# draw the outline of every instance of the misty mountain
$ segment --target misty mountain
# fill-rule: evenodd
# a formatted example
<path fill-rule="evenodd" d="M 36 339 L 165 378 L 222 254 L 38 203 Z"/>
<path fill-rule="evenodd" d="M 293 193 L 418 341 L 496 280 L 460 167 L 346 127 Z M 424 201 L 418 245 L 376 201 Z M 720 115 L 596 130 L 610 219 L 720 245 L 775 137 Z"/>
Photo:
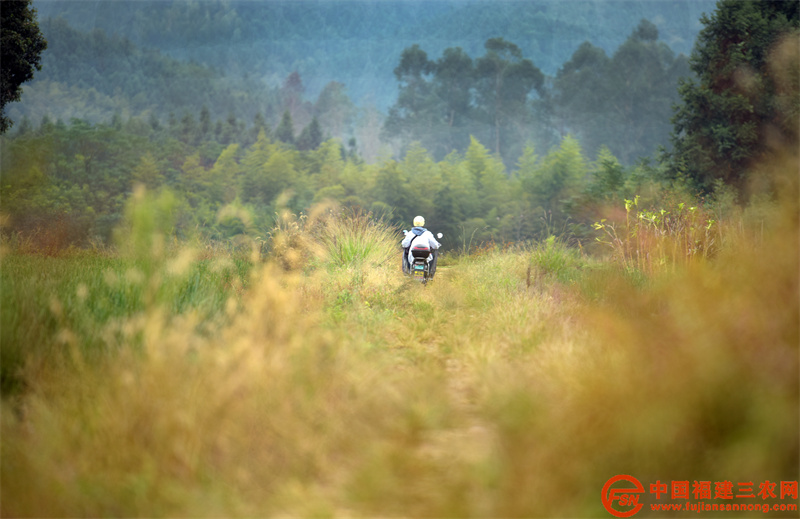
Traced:
<path fill-rule="evenodd" d="M 287 111 L 291 117 L 292 131 L 297 138 L 316 119 L 323 138 L 336 137 L 347 143 L 354 139 L 363 156 L 374 159 L 389 147 L 397 157 L 414 141 L 421 141 L 438 159 L 453 150 L 463 152 L 474 135 L 502 156 L 511 167 L 528 142 L 547 150 L 571 133 L 594 155 L 604 144 L 627 165 L 668 142 L 672 104 L 677 101 L 678 78 L 689 74 L 686 58 L 700 25 L 701 12 L 714 9 L 711 1 L 526 1 L 402 0 L 254 1 L 240 0 L 113 1 L 36 0 L 41 28 L 50 45 L 42 57 L 43 68 L 24 88 L 23 99 L 7 108 L 12 120 L 34 124 L 50 119 L 80 119 L 93 123 L 136 118 L 143 124 L 190 128 L 204 118 L 220 139 L 260 125 L 275 130 Z M 471 104 L 461 112 L 463 123 L 457 128 L 441 119 L 439 101 L 419 99 L 428 109 L 402 121 L 392 136 L 382 132 L 406 85 L 395 74 L 405 50 L 419 47 L 432 65 L 449 49 L 459 48 L 473 61 L 487 55 L 487 42 L 500 37 L 545 77 L 538 94 L 525 94 L 530 103 L 512 111 L 501 130 L 488 105 L 478 106 L 476 78 L 467 79 Z M 644 19 L 653 34 L 643 40 L 633 36 Z M 427 120 L 428 131 L 425 136 L 413 129 Z M 444 79 L 435 74 L 423 82 Z"/>
<path fill-rule="evenodd" d="M 371 102 L 384 110 L 396 99 L 396 82 L 392 73 L 403 49 L 417 43 L 434 57 L 449 47 L 460 47 L 472 56 L 480 54 L 487 39 L 500 36 L 514 43 L 546 74 L 553 76 L 585 40 L 612 54 L 641 19 L 646 18 L 657 26 L 662 40 L 677 53 L 688 54 L 700 27 L 700 14 L 713 10 L 713 1 L 678 0 L 622 1 L 612 0 L 532 1 L 398 0 L 376 1 L 331 0 L 253 1 L 194 0 L 176 1 L 41 0 L 34 2 L 41 20 L 62 17 L 77 29 L 87 32 L 97 29 L 122 37 L 142 48 L 159 50 L 167 56 L 208 66 L 233 77 L 255 78 L 277 87 L 293 70 L 301 73 L 308 96 L 315 97 L 331 80 L 344 84 L 351 99 L 360 104 Z"/>

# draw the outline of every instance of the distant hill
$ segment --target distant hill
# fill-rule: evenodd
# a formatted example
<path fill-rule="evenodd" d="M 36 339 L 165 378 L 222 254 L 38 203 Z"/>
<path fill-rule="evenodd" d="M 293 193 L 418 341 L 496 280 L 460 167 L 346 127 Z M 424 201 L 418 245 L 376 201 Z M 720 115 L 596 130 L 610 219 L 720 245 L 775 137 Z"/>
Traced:
<path fill-rule="evenodd" d="M 460 46 L 473 57 L 482 54 L 485 40 L 499 36 L 513 42 L 545 73 L 553 76 L 581 43 L 588 40 L 610 53 L 620 45 L 643 17 L 657 25 L 661 39 L 677 53 L 689 53 L 700 26 L 700 14 L 714 10 L 714 1 L 704 0 L 574 0 L 566 1 L 544 0 L 383 0 L 274 1 L 222 0 L 181 1 L 35 0 L 40 19 L 62 17 L 80 31 L 101 30 L 124 38 L 143 49 L 156 49 L 173 58 L 208 66 L 234 78 L 247 77 L 265 81 L 272 86 L 279 86 L 292 71 L 299 71 L 309 97 L 315 97 L 329 81 L 341 81 L 356 104 L 371 102 L 385 110 L 396 98 L 396 83 L 392 72 L 403 49 L 415 43 L 436 59 L 446 47 Z"/>
<path fill-rule="evenodd" d="M 285 112 L 290 112 L 296 137 L 316 119 L 324 136 L 357 143 L 363 154 L 374 159 L 386 145 L 399 155 L 404 144 L 383 138 L 381 131 L 385 117 L 398 98 L 398 83 L 394 73 L 404 49 L 417 45 L 435 62 L 447 48 L 460 47 L 474 59 L 485 54 L 484 42 L 497 36 L 516 45 L 545 75 L 548 95 L 537 107 L 536 125 L 520 126 L 517 148 L 530 141 L 547 150 L 569 131 L 594 153 L 604 143 L 626 163 L 667 143 L 678 77 L 689 73 L 685 57 L 672 54 L 689 54 L 701 25 L 701 14 L 715 9 L 711 0 L 575 0 L 561 1 L 539 0 L 303 0 L 281 1 L 223 0 L 35 0 L 40 25 L 49 45 L 42 58 L 42 68 L 24 88 L 22 100 L 7 107 L 8 115 L 23 128 L 49 120 L 81 119 L 91 123 L 136 119 L 138 124 L 190 128 L 196 125 L 211 126 L 216 133 L 260 127 L 276 129 Z M 662 59 L 651 53 L 653 71 L 632 58 L 615 58 L 614 64 L 603 56 L 595 63 L 608 78 L 604 85 L 592 76 L 601 70 L 556 77 L 583 43 L 611 58 L 644 18 L 656 26 Z M 470 133 L 490 141 L 492 129 L 478 114 L 471 129 L 439 151 L 466 148 Z M 623 137 L 636 126 L 647 142 Z M 505 159 L 512 165 L 518 150 L 509 146 Z M 408 135 L 406 141 L 423 139 L 421 135 Z M 619 78 L 640 79 L 617 84 Z"/>

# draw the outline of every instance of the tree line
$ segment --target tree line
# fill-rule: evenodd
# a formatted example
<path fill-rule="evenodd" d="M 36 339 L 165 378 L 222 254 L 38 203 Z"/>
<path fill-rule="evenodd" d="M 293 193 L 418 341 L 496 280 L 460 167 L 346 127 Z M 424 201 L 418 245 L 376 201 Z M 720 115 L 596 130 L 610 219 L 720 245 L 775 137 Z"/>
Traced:
<path fill-rule="evenodd" d="M 453 150 L 463 151 L 469 144 L 469 135 L 477 136 L 510 166 L 530 141 L 545 149 L 572 133 L 592 155 L 603 145 L 609 147 L 627 165 L 655 152 L 658 145 L 666 143 L 671 127 L 669 123 L 672 105 L 678 101 L 677 80 L 689 73 L 686 56 L 676 56 L 665 43 L 658 41 L 658 29 L 649 21 L 643 20 L 611 58 L 600 48 L 585 41 L 549 82 L 538 67 L 524 56 L 517 45 L 502 38 L 486 40 L 484 55 L 474 59 L 459 48 L 447 48 L 437 60 L 430 59 L 424 50 L 415 45 L 404 50 L 395 74 L 400 86 L 398 99 L 391 109 L 385 125 L 385 136 L 399 140 L 405 145 L 414 140 L 424 142 L 439 159 Z"/>
<path fill-rule="evenodd" d="M 297 72 L 288 75 L 281 86 L 271 87 L 250 77 L 235 82 L 217 70 L 196 63 L 179 61 L 153 50 L 142 49 L 124 38 L 97 29 L 87 33 L 73 29 L 64 19 L 47 19 L 41 27 L 49 42 L 49 50 L 42 58 L 42 71 L 36 75 L 37 81 L 27 86 L 23 116 L 36 123 L 46 117 L 67 120 L 78 118 L 94 123 L 108 121 L 110 113 L 125 118 L 136 117 L 162 124 L 172 124 L 173 119 L 180 121 L 188 117 L 200 125 L 210 117 L 216 120 L 242 119 L 257 125 L 277 125 L 286 110 L 290 112 L 294 131 L 298 133 L 315 119 L 334 136 L 343 138 L 352 133 L 357 111 L 345 92 L 344 84 L 332 81 L 323 88 L 316 101 L 306 100 L 304 82 Z"/>
<path fill-rule="evenodd" d="M 500 158 L 473 136 L 465 152 L 453 152 L 438 162 L 421 144 L 412 145 L 401 160 L 389 158 L 371 164 L 362 160 L 356 148 L 346 146 L 337 139 L 329 139 L 305 150 L 298 146 L 303 134 L 292 140 L 281 137 L 282 127 L 248 127 L 238 141 L 228 142 L 185 122 L 159 127 L 134 118 L 123 122 L 120 118 L 108 123 L 91 124 L 76 118 L 68 123 L 47 121 L 3 139 L 2 169 L 4 178 L 0 189 L 4 212 L 10 216 L 9 228 L 46 239 L 81 245 L 110 242 L 114 229 L 122 220 L 128 198 L 138 184 L 153 192 L 169 190 L 176 199 L 176 234 L 185 237 L 197 233 L 208 239 L 227 240 L 242 234 L 263 238 L 274 223 L 275 214 L 284 208 L 299 213 L 328 200 L 346 208 L 368 212 L 406 227 L 416 214 L 424 214 L 433 228 L 446 233 L 451 246 L 488 241 L 507 242 L 546 237 L 547 233 L 567 231 L 579 238 L 587 236 L 591 218 L 586 208 L 640 192 L 645 184 L 659 181 L 660 170 L 645 162 L 626 169 L 606 147 L 601 150 L 597 161 L 590 161 L 576 138 L 569 136 L 545 153 L 527 145 L 514 168 L 508 170 Z M 237 123 L 224 120 L 222 136 Z"/>
<path fill-rule="evenodd" d="M 254 2 L 247 0 L 179 0 L 171 1 L 118 0 L 113 2 L 44 2 L 36 4 L 42 20 L 64 18 L 73 27 L 88 34 L 97 29 L 129 40 L 137 47 L 155 50 L 183 62 L 194 62 L 222 73 L 233 82 L 247 75 L 277 86 L 295 69 L 303 76 L 311 97 L 316 97 L 331 79 L 347 85 L 349 96 L 361 107 L 367 99 L 385 113 L 398 94 L 391 82 L 397 59 L 408 42 L 416 42 L 429 53 L 438 56 L 445 47 L 459 47 L 472 57 L 480 55 L 485 41 L 499 35 L 519 45 L 526 56 L 551 77 L 583 41 L 592 41 L 610 53 L 625 40 L 626 32 L 642 19 L 657 20 L 663 37 L 677 53 L 688 54 L 697 32 L 697 21 L 701 14 L 714 9 L 714 0 L 674 0 L 670 2 L 616 2 L 527 0 L 523 2 L 464 2 L 459 0 L 358 2 L 341 1 L 313 2 Z M 235 116 L 252 119 L 253 114 L 235 112 Z"/>
<path fill-rule="evenodd" d="M 145 49 L 118 35 L 110 35 L 98 28 L 86 33 L 73 28 L 62 18 L 44 20 L 41 27 L 50 44 L 35 82 L 28 85 L 24 105 L 11 108 L 19 121 L 23 117 L 38 122 L 46 116 L 68 120 L 74 117 L 95 123 L 106 122 L 114 112 L 123 117 L 157 118 L 165 125 L 167 117 L 200 119 L 200 107 L 206 107 L 212 118 L 253 121 L 258 113 L 268 125 L 276 126 L 288 109 L 298 134 L 317 117 L 323 135 L 347 140 L 383 137 L 381 143 L 373 143 L 365 151 L 367 160 L 373 160 L 382 144 L 399 157 L 414 140 L 424 143 L 438 161 L 452 151 L 464 152 L 473 134 L 511 167 L 528 142 L 543 150 L 557 144 L 568 132 L 577 137 L 592 155 L 605 144 L 627 165 L 653 153 L 658 145 L 668 140 L 672 104 L 677 101 L 678 78 L 689 73 L 686 56 L 674 54 L 664 42 L 659 41 L 656 26 L 644 20 L 613 56 L 585 41 L 553 77 L 547 77 L 514 43 L 498 37 L 485 41 L 485 54 L 474 59 L 459 47 L 446 48 L 439 59 L 431 59 L 418 44 L 404 50 L 394 71 L 398 86 L 397 100 L 376 122 L 368 107 L 357 108 L 343 83 L 330 82 L 323 87 L 315 101 L 307 98 L 304 80 L 298 70 L 288 74 L 279 86 L 272 87 L 253 77 L 232 78 L 216 69 L 194 62 L 183 62 L 151 49 Z"/>
<path fill-rule="evenodd" d="M 75 117 L 67 123 L 44 116 L 38 126 L 24 120 L 13 134 L 3 137 L 1 195 L 10 230 L 27 231 L 30 236 L 76 244 L 109 240 L 135 185 L 172 192 L 178 213 L 176 233 L 225 240 L 244 234 L 263 238 L 281 208 L 300 212 L 325 199 L 406 225 L 415 214 L 423 214 L 457 246 L 484 241 L 508 242 L 539 238 L 558 232 L 584 241 L 590 238 L 589 224 L 602 214 L 603 208 L 637 196 L 654 203 L 672 192 L 717 196 L 731 186 L 744 196 L 760 172 L 752 166 L 774 150 L 797 151 L 797 52 L 798 10 L 795 4 L 722 1 L 714 15 L 703 20 L 705 28 L 689 61 L 696 77 L 680 81 L 678 108 L 665 138 L 674 147 L 637 160 L 628 147 L 653 133 L 652 125 L 637 123 L 636 114 L 667 102 L 652 92 L 665 86 L 663 80 L 679 68 L 679 62 L 658 39 L 655 27 L 644 20 L 611 58 L 590 44 L 583 44 L 550 82 L 512 43 L 496 37 L 486 42 L 486 54 L 474 60 L 458 48 L 446 49 L 439 60 L 431 60 L 418 45 L 404 50 L 395 72 L 401 91 L 383 127 L 384 135 L 399 142 L 403 152 L 367 161 L 358 141 L 330 138 L 329 128 L 347 119 L 343 91 L 335 85 L 313 105 L 304 100 L 300 74 L 290 74 L 280 91 L 281 117 L 270 120 L 258 111 L 251 122 L 216 116 L 205 106 L 196 118 L 191 112 L 166 118 L 116 115 L 109 121 L 91 123 Z M 628 132 L 622 136 L 604 133 L 603 121 L 614 116 L 627 121 Z M 298 127 L 296 115 L 304 113 L 307 123 Z M 372 121 L 373 137 L 380 125 Z"/>

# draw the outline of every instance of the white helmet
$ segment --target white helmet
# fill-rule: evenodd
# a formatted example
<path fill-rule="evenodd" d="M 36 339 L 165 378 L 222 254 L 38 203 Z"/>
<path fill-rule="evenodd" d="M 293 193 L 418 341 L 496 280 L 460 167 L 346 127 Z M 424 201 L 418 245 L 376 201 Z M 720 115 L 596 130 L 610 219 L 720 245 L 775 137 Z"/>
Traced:
<path fill-rule="evenodd" d="M 425 224 L 425 219 L 421 216 L 416 216 L 413 221 L 413 225 L 417 227 L 423 227 Z"/>

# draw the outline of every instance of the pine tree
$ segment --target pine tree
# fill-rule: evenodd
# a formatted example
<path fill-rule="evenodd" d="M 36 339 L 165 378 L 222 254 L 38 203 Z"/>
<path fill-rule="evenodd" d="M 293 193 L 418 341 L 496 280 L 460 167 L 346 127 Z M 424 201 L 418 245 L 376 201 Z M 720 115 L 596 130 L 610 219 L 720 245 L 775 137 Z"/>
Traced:
<path fill-rule="evenodd" d="M 587 173 L 587 166 L 579 142 L 572 135 L 567 135 L 562 141 L 560 147 L 549 152 L 542 160 L 533 174 L 522 179 L 523 188 L 530 194 L 534 207 L 544 211 L 551 222 L 558 225 L 563 223 L 568 215 L 565 212 L 565 203 L 569 198 L 577 193 Z"/>
<path fill-rule="evenodd" d="M 482 144 L 472 137 L 470 145 L 465 154 L 466 166 L 470 173 L 481 196 L 481 211 L 484 215 L 489 213 L 492 209 L 499 209 L 500 205 L 506 200 L 507 178 L 503 164 L 496 156 L 492 156 Z"/>
<path fill-rule="evenodd" d="M 705 26 L 698 36 L 689 64 L 698 78 L 683 81 L 679 89 L 682 102 L 673 119 L 674 128 L 672 138 L 674 149 L 670 156 L 670 175 L 674 177 L 689 177 L 700 190 L 709 191 L 717 178 L 743 191 L 747 181 L 747 168 L 775 145 L 796 147 L 798 132 L 796 100 L 789 116 L 781 108 L 774 76 L 771 72 L 771 53 L 783 39 L 796 32 L 800 25 L 800 4 L 796 2 L 737 0 L 720 0 L 714 13 L 701 19 Z M 797 43 L 795 38 L 795 63 L 788 65 L 797 70 L 796 51 Z M 795 84 L 794 97 L 798 95 Z"/>
<path fill-rule="evenodd" d="M 332 137 L 344 139 L 347 131 L 351 126 L 357 112 L 356 108 L 346 94 L 344 85 L 337 82 L 330 82 L 324 88 L 320 94 L 314 106 L 314 112 L 319 119 L 321 125 Z"/>
<path fill-rule="evenodd" d="M 163 181 L 163 176 L 160 171 L 158 164 L 151 152 L 146 152 L 141 158 L 138 164 L 131 174 L 134 182 L 144 185 L 149 189 L 156 189 Z"/>
<path fill-rule="evenodd" d="M 301 151 L 307 151 L 317 149 L 322 142 L 323 138 L 318 119 L 314 117 L 309 125 L 302 130 L 297 140 L 297 149 Z"/>
<path fill-rule="evenodd" d="M 199 137 L 201 142 L 207 141 L 211 136 L 212 127 L 212 123 L 209 108 L 204 104 L 201 110 L 200 117 Z"/>
<path fill-rule="evenodd" d="M 191 145 L 196 145 L 198 140 L 199 130 L 198 126 L 193 116 L 187 111 L 182 118 L 180 124 L 180 140 L 186 144 Z"/>
<path fill-rule="evenodd" d="M 270 138 L 270 131 L 267 125 L 265 118 L 261 112 L 257 112 L 254 117 L 253 126 L 250 131 L 251 137 L 251 142 L 256 142 L 260 135 L 264 131 L 265 137 Z"/>
<path fill-rule="evenodd" d="M 279 124 L 275 130 L 275 135 L 276 139 L 286 144 L 294 145 L 295 141 L 292 117 L 289 111 L 286 109 Z"/>

